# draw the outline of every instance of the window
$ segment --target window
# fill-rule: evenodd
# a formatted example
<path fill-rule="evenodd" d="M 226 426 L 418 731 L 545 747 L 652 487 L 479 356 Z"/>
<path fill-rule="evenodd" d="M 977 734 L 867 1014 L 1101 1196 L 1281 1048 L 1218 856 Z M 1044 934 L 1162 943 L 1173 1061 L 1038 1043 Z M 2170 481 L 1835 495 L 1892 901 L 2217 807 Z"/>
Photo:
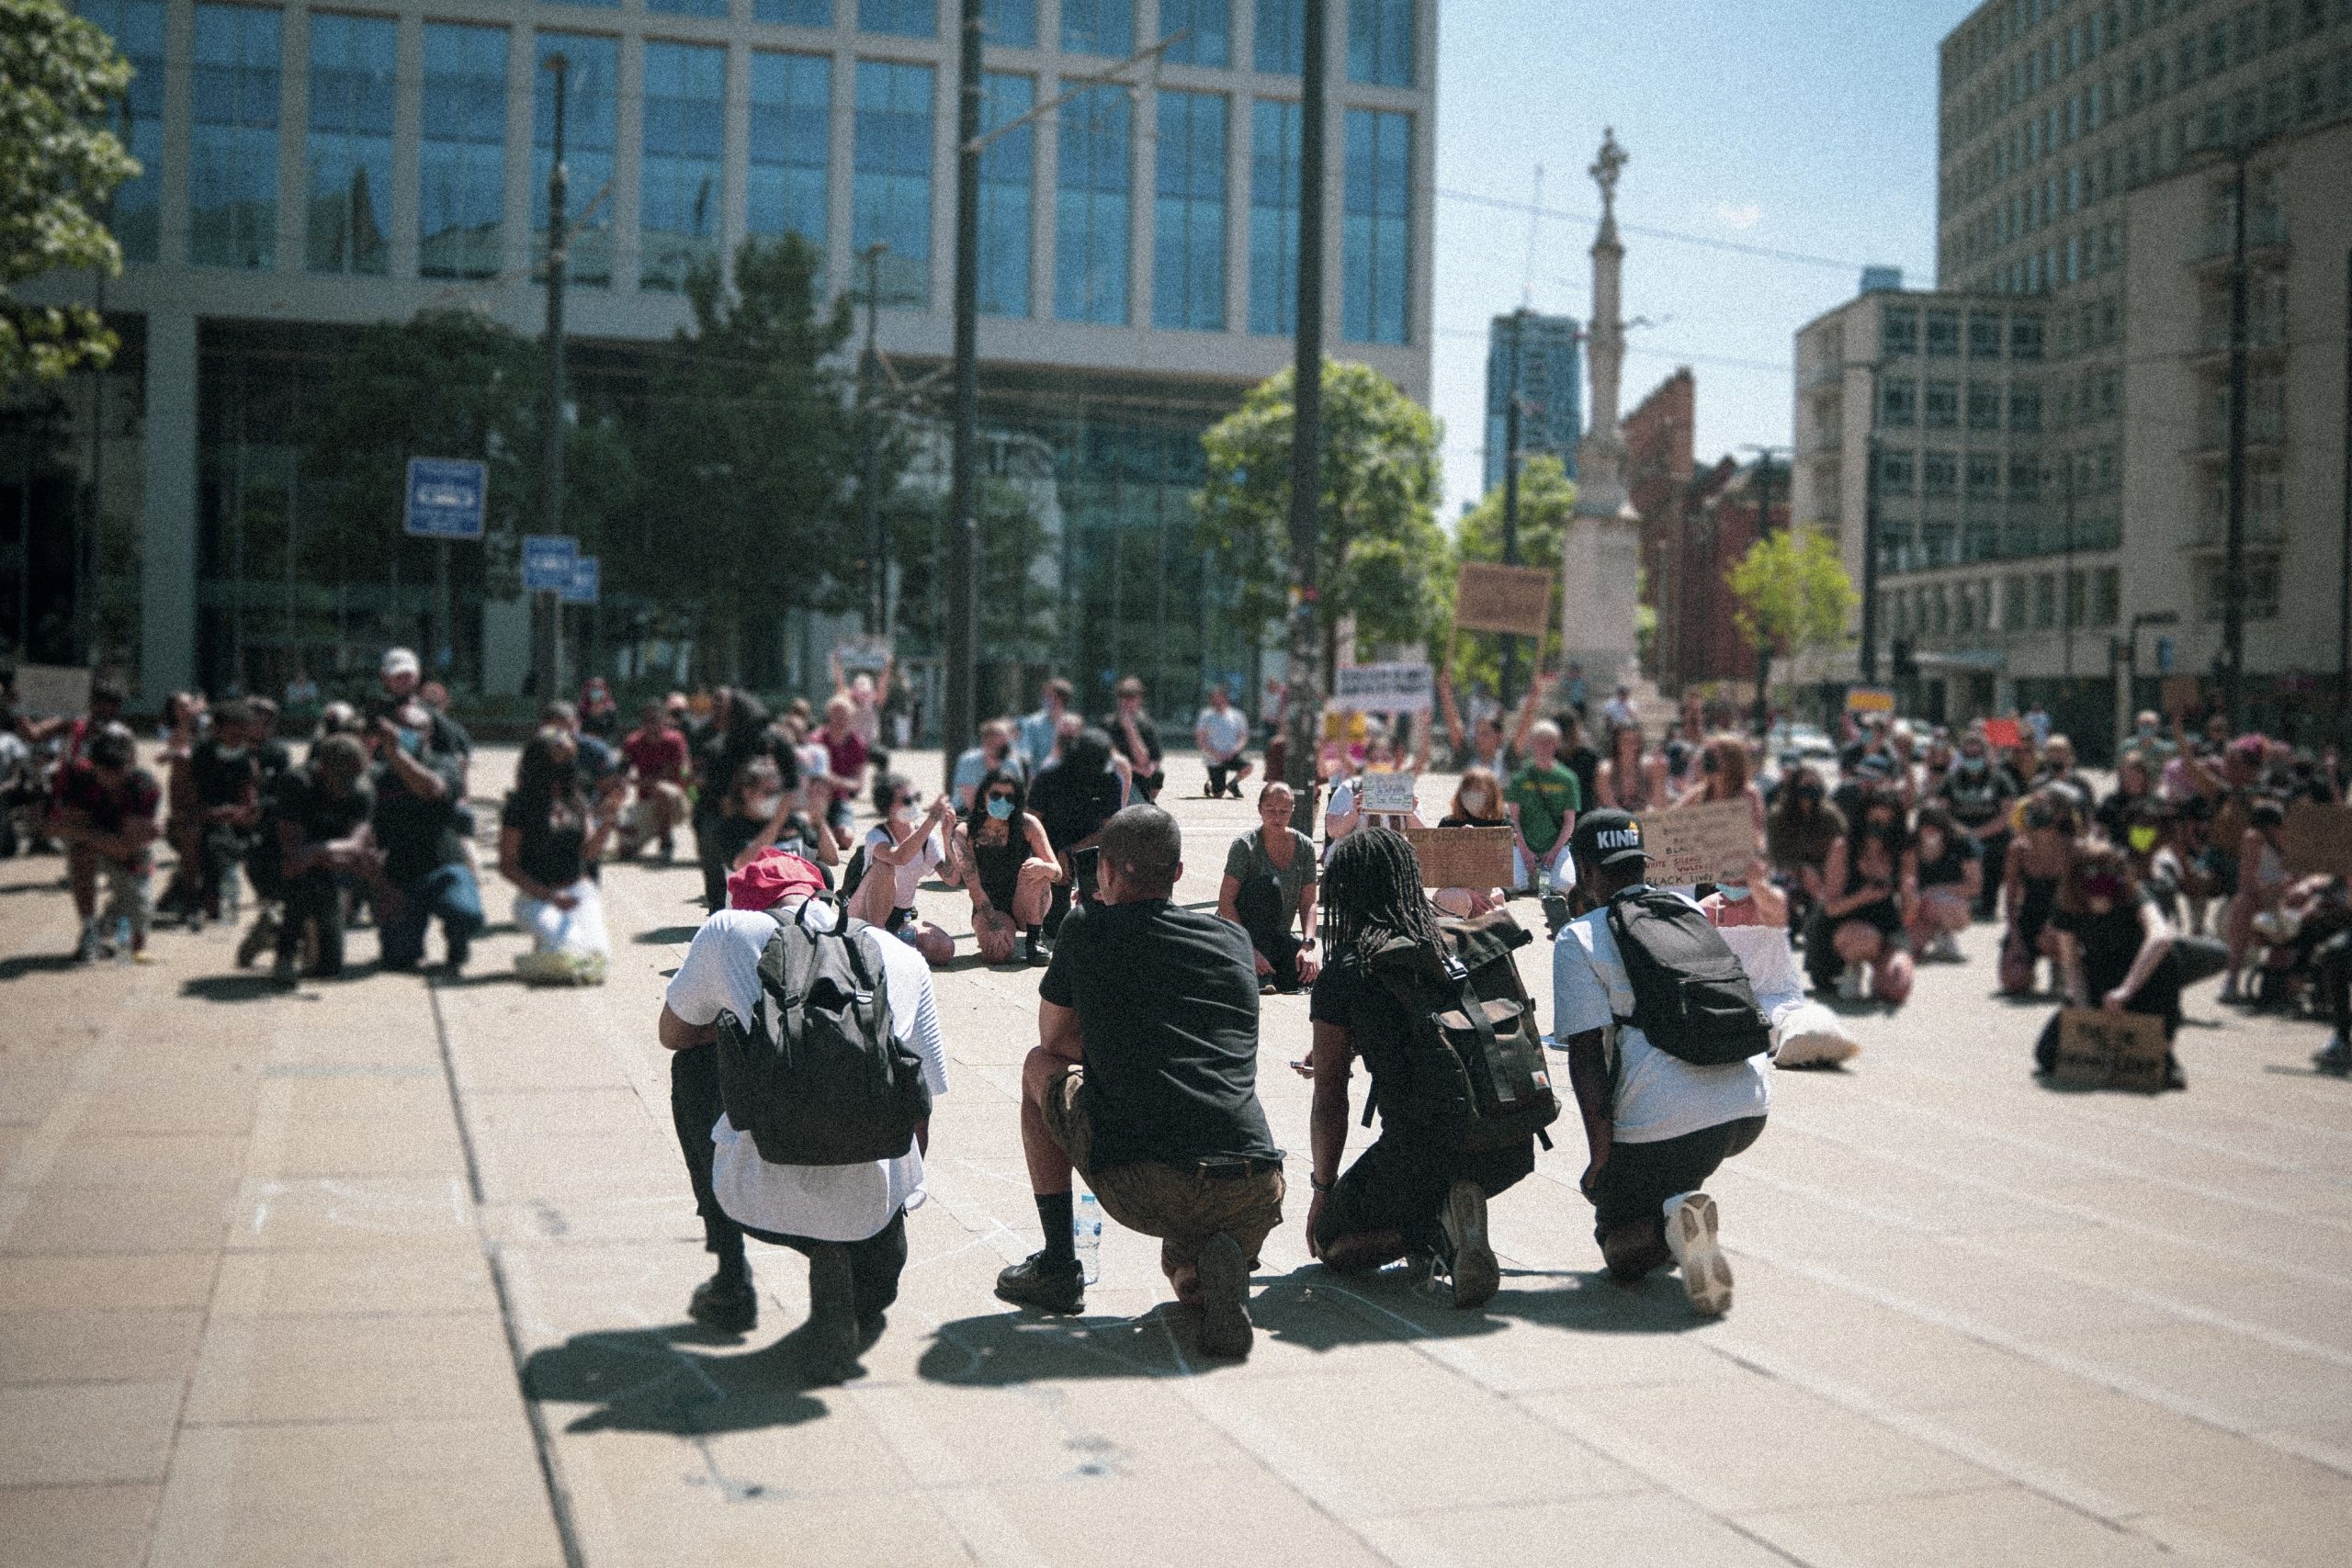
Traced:
<path fill-rule="evenodd" d="M 1914 454 L 1907 451 L 1888 451 L 1880 453 L 1878 469 L 1882 493 L 1908 496 L 1916 491 L 1916 462 Z"/>
<path fill-rule="evenodd" d="M 2022 456 L 2010 458 L 2009 467 L 2009 492 L 2013 501 L 2030 502 L 2038 499 L 2041 489 L 2042 468 L 2038 457 Z"/>
<path fill-rule="evenodd" d="M 1917 354 L 1918 346 L 1918 314 L 1917 310 L 1890 308 L 1884 311 L 1882 320 L 1882 355 L 1905 355 Z"/>
<path fill-rule="evenodd" d="M 935 25 L 934 0 L 857 0 L 857 27 L 863 31 L 907 37 L 928 38 L 934 36 Z"/>
<path fill-rule="evenodd" d="M 2028 384 L 2012 386 L 2009 395 L 2009 427 L 2014 432 L 2033 433 L 2041 431 L 2042 421 L 2042 401 L 2039 387 Z"/>
<path fill-rule="evenodd" d="M 1295 329 L 1296 268 L 1299 197 L 1300 107 L 1296 102 L 1260 99 L 1252 102 L 1250 243 L 1250 332 L 1267 335 L 1288 335 Z M 1259 13 L 1261 22 L 1273 5 L 1262 2 Z"/>
<path fill-rule="evenodd" d="M 1348 0 L 1348 76 L 1352 82 L 1409 87 L 1415 79 L 1413 41 L 1415 0 Z"/>
<path fill-rule="evenodd" d="M 1967 457 L 1965 477 L 1967 498 L 1972 501 L 1990 501 L 1997 498 L 2000 487 L 2001 459 L 1995 454 L 1971 452 Z"/>
<path fill-rule="evenodd" d="M 2040 361 L 2043 353 L 2043 324 L 2040 316 L 2022 315 L 2012 318 L 2010 325 L 2010 358 L 2019 361 Z"/>
<path fill-rule="evenodd" d="M 765 23 L 829 28 L 833 25 L 832 0 L 752 0 L 752 15 L 755 20 Z"/>
<path fill-rule="evenodd" d="M 1408 240 L 1412 120 L 1408 114 L 1350 108 L 1345 118 L 1341 336 L 1346 341 L 1393 344 L 1407 343 L 1409 251 Z"/>
<path fill-rule="evenodd" d="M 1967 319 L 1968 353 L 1971 358 L 1996 359 L 2000 356 L 2002 341 L 2002 319 L 1996 314 L 1972 312 Z"/>
<path fill-rule="evenodd" d="M 1967 390 L 1967 425 L 1973 431 L 1995 431 L 2000 427 L 2001 389 L 1996 385 L 1972 383 Z"/>
<path fill-rule="evenodd" d="M 280 86 L 280 13 L 213 4 L 196 6 L 188 187 L 190 262 L 257 271 L 274 268 L 277 207 L 277 134 Z"/>
<path fill-rule="evenodd" d="M 2048 629 L 2055 626 L 2057 604 L 2057 586 L 2054 573 L 2043 572 L 2034 577 L 2032 583 L 2032 625 L 2035 629 Z"/>
<path fill-rule="evenodd" d="M 669 291 L 681 288 L 692 265 L 716 262 L 720 215 L 726 48 L 650 40 L 643 46 L 644 89 L 640 188 L 641 289 Z"/>
<path fill-rule="evenodd" d="M 2094 626 L 2110 626 L 2119 623 L 2120 606 L 2120 569 L 2111 567 L 2096 570 L 2091 576 L 2089 624 Z"/>
<path fill-rule="evenodd" d="M 1303 73 L 1303 40 L 1305 0 L 1257 0 L 1252 62 L 1260 73 L 1298 75 Z"/>
<path fill-rule="evenodd" d="M 1923 425 L 1931 429 L 1956 429 L 1959 420 L 1959 391 L 1956 382 L 1935 380 L 1927 383 L 1924 403 Z"/>
<path fill-rule="evenodd" d="M 1931 450 L 1923 455 L 1920 468 L 1923 493 L 1931 497 L 1949 497 L 1955 493 L 1958 481 L 1958 461 L 1953 452 Z"/>
<path fill-rule="evenodd" d="M 418 261 L 420 275 L 430 277 L 473 278 L 495 276 L 502 268 L 508 32 L 501 28 L 433 22 L 424 27 L 424 70 L 419 153 Z"/>
<path fill-rule="evenodd" d="M 1956 356 L 1961 349 L 1960 318 L 1954 311 L 1930 310 L 1926 314 L 1927 351 L 1929 355 L 1943 357 Z"/>
<path fill-rule="evenodd" d="M 2279 558 L 2275 555 L 2248 555 L 2244 561 L 2244 617 L 2249 621 L 2275 619 L 2279 612 L 2280 585 Z M 2227 590 L 2225 564 L 2217 560 L 2206 568 L 2202 588 L 2203 617 L 2210 622 L 2222 620 Z"/>
<path fill-rule="evenodd" d="M 1159 38 L 1166 39 L 1182 32 L 1187 34 L 1167 51 L 1163 58 L 1171 62 L 1221 68 L 1230 63 L 1230 32 L 1229 0 L 1160 0 L 1159 10 Z"/>
<path fill-rule="evenodd" d="M 755 51 L 751 54 L 745 217 L 747 233 L 771 238 L 792 232 L 803 236 L 823 257 L 827 243 L 831 61 L 821 56 Z"/>
<path fill-rule="evenodd" d="M 983 0 L 984 39 L 989 46 L 1033 49 L 1036 42 L 1036 0 Z"/>
<path fill-rule="evenodd" d="M 1883 426 L 1901 428 L 1913 426 L 1917 421 L 1917 382 L 1908 378 L 1890 378 L 1882 383 L 1880 400 L 1880 422 Z"/>
<path fill-rule="evenodd" d="M 721 18 L 729 17 L 729 0 L 646 0 L 647 9 L 655 13 Z"/>
<path fill-rule="evenodd" d="M 860 252 L 879 242 L 890 247 L 878 266 L 881 303 L 925 308 L 930 300 L 933 70 L 925 65 L 862 61 L 857 62 L 854 147 L 852 249 Z"/>
<path fill-rule="evenodd" d="M 1122 86 L 1093 87 L 1064 102 L 1059 111 L 1059 159 L 1056 247 L 1056 316 L 1061 320 L 1119 325 L 1128 321 L 1129 217 L 1131 191 L 1132 99 Z M 1066 28 L 1076 8 L 1065 10 Z"/>
<path fill-rule="evenodd" d="M 2013 576 L 2005 580 L 2002 610 L 2002 629 L 2009 631 L 2024 630 L 2028 621 L 2029 608 L 2027 580 L 2021 576 Z"/>
<path fill-rule="evenodd" d="M 544 259 L 548 227 L 547 186 L 552 157 L 554 74 L 546 62 L 559 53 L 568 61 L 565 160 L 568 171 L 567 210 L 571 224 L 579 225 L 582 211 L 614 176 L 616 159 L 617 43 L 610 38 L 542 32 L 535 39 L 537 66 L 535 83 L 533 217 L 536 254 Z M 571 235 L 567 278 L 581 285 L 609 285 L 612 274 L 610 199 Z"/>
<path fill-rule="evenodd" d="M 1153 325 L 1163 329 L 1220 331 L 1226 326 L 1224 266 L 1227 132 L 1227 99 L 1221 95 L 1162 90 L 1158 96 L 1158 147 L 1154 256 Z"/>
<path fill-rule="evenodd" d="M 307 191 L 305 265 L 311 271 L 382 275 L 389 267 L 395 24 L 389 19 L 317 13 L 311 17 L 305 160 Z"/>
<path fill-rule="evenodd" d="M 1034 122 L 1006 132 L 987 144 L 980 156 L 980 233 L 978 308 L 984 314 L 1021 317 L 1031 311 L 1030 265 L 1035 164 Z M 1035 104 L 1035 81 L 1026 75 L 989 73 L 983 81 L 982 128 L 984 133 L 1028 113 Z"/>
<path fill-rule="evenodd" d="M 79 0 L 77 14 L 106 30 L 134 71 L 122 107 L 108 113 L 107 122 L 141 164 L 141 174 L 116 186 L 112 197 L 112 227 L 126 261 L 151 262 L 158 259 L 160 194 L 163 171 L 163 119 L 164 102 L 165 52 L 164 0 Z"/>
<path fill-rule="evenodd" d="M 2064 574 L 2064 616 L 2065 625 L 2070 627 L 2079 627 L 2086 623 L 2088 604 L 2088 585 L 2086 573 L 2080 570 L 2072 570 Z"/>
<path fill-rule="evenodd" d="M 1134 51 L 1134 0 L 1063 0 L 1061 46 L 1064 51 L 1124 58 Z M 927 6 L 931 0 L 921 0 Z"/>

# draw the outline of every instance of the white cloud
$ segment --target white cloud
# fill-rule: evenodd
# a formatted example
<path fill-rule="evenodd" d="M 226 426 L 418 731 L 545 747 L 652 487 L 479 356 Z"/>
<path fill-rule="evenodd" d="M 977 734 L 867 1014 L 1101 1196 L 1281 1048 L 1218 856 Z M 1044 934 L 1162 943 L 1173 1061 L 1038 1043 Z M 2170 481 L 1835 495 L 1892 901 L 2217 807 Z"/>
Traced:
<path fill-rule="evenodd" d="M 1714 211 L 1719 220 L 1729 228 L 1744 231 L 1753 229 L 1759 223 L 1761 216 L 1760 207 L 1752 201 L 1742 205 L 1734 205 L 1730 203 L 1717 203 Z"/>

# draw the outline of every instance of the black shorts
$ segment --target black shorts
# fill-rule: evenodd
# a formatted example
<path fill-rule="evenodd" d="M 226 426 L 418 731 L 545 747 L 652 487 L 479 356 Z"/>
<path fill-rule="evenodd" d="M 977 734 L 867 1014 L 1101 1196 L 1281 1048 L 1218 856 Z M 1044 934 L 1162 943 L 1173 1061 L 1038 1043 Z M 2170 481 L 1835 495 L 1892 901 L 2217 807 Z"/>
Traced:
<path fill-rule="evenodd" d="M 1319 1249 L 1343 1236 L 1393 1229 L 1402 1232 L 1408 1249 L 1434 1249 L 1440 1238 L 1438 1218 L 1453 1182 L 1462 1179 L 1476 1181 L 1489 1199 L 1505 1190 L 1533 1171 L 1534 1143 L 1532 1137 L 1509 1149 L 1465 1156 L 1432 1147 L 1408 1130 L 1384 1126 L 1382 1135 L 1346 1169 L 1325 1198 L 1315 1237 Z"/>
<path fill-rule="evenodd" d="M 1596 1241 L 1619 1228 L 1646 1219 L 1662 1226 L 1664 1203 L 1669 1198 L 1700 1190 L 1724 1160 L 1750 1147 L 1765 1127 L 1764 1116 L 1733 1120 L 1677 1137 L 1653 1142 L 1614 1143 L 1590 1194 L 1596 1212 Z"/>

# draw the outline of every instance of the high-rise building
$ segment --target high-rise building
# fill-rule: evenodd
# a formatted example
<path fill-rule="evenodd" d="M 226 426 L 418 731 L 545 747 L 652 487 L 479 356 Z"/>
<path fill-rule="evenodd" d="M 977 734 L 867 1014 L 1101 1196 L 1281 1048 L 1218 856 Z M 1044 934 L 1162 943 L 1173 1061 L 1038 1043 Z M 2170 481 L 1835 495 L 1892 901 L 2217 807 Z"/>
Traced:
<path fill-rule="evenodd" d="M 591 0 L 519 8 L 498 0 L 381 0 L 358 13 L 210 0 L 78 0 L 137 69 L 123 122 L 144 171 L 113 203 L 128 265 L 104 297 L 124 347 L 112 370 L 68 383 L 32 493 L 36 537 L 64 540 L 98 515 L 96 647 L 150 698 L 184 685 L 272 687 L 292 669 L 356 671 L 388 641 L 420 642 L 431 591 L 430 550 L 288 570 L 302 518 L 297 421 L 361 325 L 456 304 L 538 335 L 555 52 L 569 60 L 567 155 L 574 221 L 569 301 L 577 394 L 623 400 L 687 314 L 678 286 L 690 259 L 729 259 L 746 237 L 799 232 L 819 247 L 829 289 L 863 288 L 859 254 L 881 243 L 881 350 L 915 383 L 952 350 L 956 0 Z M 1187 710 L 1203 682 L 1248 670 L 1257 632 L 1230 615 L 1193 531 L 1203 430 L 1291 359 L 1295 296 L 1302 0 L 987 0 L 986 124 L 1037 114 L 982 155 L 979 361 L 985 460 L 1035 501 L 1053 529 L 1036 644 L 984 650 L 996 702 L 1052 664 L 1097 702 L 1116 672 L 1142 674 L 1163 709 Z M 1354 0 L 1330 7 L 1326 333 L 1333 355 L 1365 361 L 1427 401 L 1436 22 L 1434 0 Z M 469 587 L 458 605 L 456 673 L 495 690 L 522 679 L 518 614 Z M 755 682 L 807 684 L 827 650 L 798 610 L 757 629 L 745 652 Z M 36 553 L 32 599 L 72 625 L 75 547 Z M 1182 34 L 1135 87 L 1086 83 L 1157 39 Z M 935 618 L 930 604 L 897 606 L 900 648 L 921 660 Z M 608 584 L 605 637 L 661 611 Z M 88 301 L 87 276 L 42 279 L 36 298 Z"/>
<path fill-rule="evenodd" d="M 1869 292 L 1798 332 L 1796 517 L 1838 527 L 1859 579 L 1871 461 L 1878 479 L 1874 633 L 1882 680 L 1904 651 L 1907 699 L 1920 710 L 1954 718 L 2040 702 L 2098 754 L 2125 708 L 2156 702 L 2161 676 L 2203 677 L 2210 700 L 2222 646 L 2236 202 L 2243 173 L 2245 212 L 2244 664 L 2250 719 L 2275 731 L 2312 734 L 2341 711 L 2335 685 L 2342 612 L 2347 258 L 2352 231 L 2352 3 L 2326 0 L 2228 6 L 2194 0 L 1991 0 L 1948 35 L 1940 49 L 1938 292 Z M 2110 680 L 2110 641 L 2139 679 L 2129 691 Z M 1850 653 L 1799 672 L 1851 678 Z"/>
<path fill-rule="evenodd" d="M 1582 431 L 1581 324 L 1573 318 L 1543 315 L 1523 310 L 1494 318 L 1490 325 L 1487 378 L 1487 424 L 1484 455 L 1485 488 L 1490 491 L 1503 482 L 1508 445 L 1505 414 L 1515 387 L 1521 400 L 1520 453 L 1522 460 L 1538 453 L 1558 457 L 1570 478 L 1576 477 L 1577 442 Z"/>

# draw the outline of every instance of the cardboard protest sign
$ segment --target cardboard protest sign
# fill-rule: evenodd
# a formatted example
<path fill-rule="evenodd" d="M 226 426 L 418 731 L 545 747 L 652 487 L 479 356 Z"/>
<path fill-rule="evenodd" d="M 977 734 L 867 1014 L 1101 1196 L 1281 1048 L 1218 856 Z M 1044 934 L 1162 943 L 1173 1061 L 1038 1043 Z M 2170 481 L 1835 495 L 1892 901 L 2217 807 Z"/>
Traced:
<path fill-rule="evenodd" d="M 1984 738 L 1989 746 L 1998 750 L 2007 750 L 2020 744 L 2021 735 L 2018 721 L 2013 718 L 1988 718 L 1982 723 Z"/>
<path fill-rule="evenodd" d="M 1433 685 L 1430 665 L 1421 661 L 1397 661 L 1339 667 L 1334 672 L 1331 707 L 1372 713 L 1427 713 L 1431 706 Z"/>
<path fill-rule="evenodd" d="M 17 667 L 15 684 L 17 710 L 29 716 L 43 717 L 79 715 L 86 709 L 92 683 L 92 672 L 88 668 L 25 664 Z"/>
<path fill-rule="evenodd" d="M 2069 1008 L 2061 1011 L 2059 1046 L 2052 1081 L 2065 1088 L 2113 1088 L 2155 1093 L 2163 1089 L 2167 1048 L 2162 1018 L 2148 1014 Z"/>
<path fill-rule="evenodd" d="M 1553 573 L 1546 568 L 1506 566 L 1482 562 L 1464 562 L 1459 574 L 1454 621 L 1457 629 L 1498 632 L 1541 639 L 1549 629 Z"/>
<path fill-rule="evenodd" d="M 1417 776 L 1408 772 L 1380 771 L 1365 773 L 1358 781 L 1358 796 L 1362 808 L 1368 813 L 1408 813 L 1418 808 Z"/>
<path fill-rule="evenodd" d="M 1758 853 L 1753 807 L 1745 797 L 1645 814 L 1641 818 L 1645 846 L 1650 856 L 1648 874 L 1652 882 L 1664 886 L 1746 879 Z"/>
<path fill-rule="evenodd" d="M 1510 829 L 1499 828 L 1404 829 L 1405 835 L 1414 847 L 1425 887 L 1508 888 L 1514 880 L 1515 838 Z"/>
<path fill-rule="evenodd" d="M 834 651 L 837 661 L 844 672 L 865 672 L 878 673 L 888 666 L 891 660 L 891 646 L 888 638 L 877 637 L 858 637 L 845 639 L 837 644 Z"/>
<path fill-rule="evenodd" d="M 2352 876 L 2352 807 L 2296 800 L 2289 806 L 2282 839 L 2282 858 L 2290 875 Z"/>
<path fill-rule="evenodd" d="M 1856 714 L 1894 715 L 1896 710 L 1896 694 L 1889 689 L 1856 686 L 1849 689 L 1846 700 L 1846 711 Z"/>
<path fill-rule="evenodd" d="M 2170 717 L 2194 713 L 2202 706 L 2202 690 L 2199 679 L 2195 675 L 2165 676 L 2160 684 L 2160 705 L 2165 716 Z"/>

